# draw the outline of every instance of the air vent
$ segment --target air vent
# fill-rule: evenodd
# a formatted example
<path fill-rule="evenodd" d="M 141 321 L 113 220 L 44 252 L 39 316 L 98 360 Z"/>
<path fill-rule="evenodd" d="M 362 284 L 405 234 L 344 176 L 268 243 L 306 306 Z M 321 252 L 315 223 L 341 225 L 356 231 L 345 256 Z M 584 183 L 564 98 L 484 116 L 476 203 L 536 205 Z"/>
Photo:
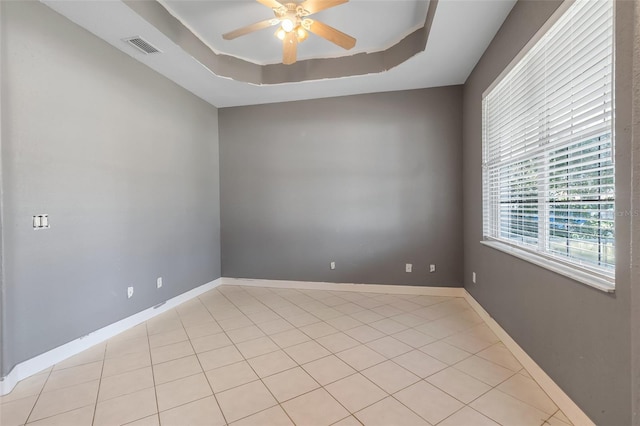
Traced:
<path fill-rule="evenodd" d="M 146 54 L 150 54 L 161 53 L 161 51 L 137 35 L 136 37 L 131 37 L 122 40 L 124 41 L 138 50 Z"/>

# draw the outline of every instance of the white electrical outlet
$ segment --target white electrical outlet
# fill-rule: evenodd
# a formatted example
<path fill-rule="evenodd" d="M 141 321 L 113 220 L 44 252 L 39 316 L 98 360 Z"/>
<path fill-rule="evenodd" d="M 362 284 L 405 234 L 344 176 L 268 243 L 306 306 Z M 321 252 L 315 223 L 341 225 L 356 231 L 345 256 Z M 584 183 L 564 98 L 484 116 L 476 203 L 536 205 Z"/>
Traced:
<path fill-rule="evenodd" d="M 331 263 L 330 261 L 330 268 L 331 270 L 335 270 L 336 268 L 336 262 L 332 261 Z"/>
<path fill-rule="evenodd" d="M 158 289 L 162 287 L 163 283 L 162 281 L 162 277 L 158 277 L 157 280 L 157 287 Z"/>
<path fill-rule="evenodd" d="M 429 272 L 430 271 L 432 273 L 436 271 L 436 265 L 434 264 L 430 264 Z"/>
<path fill-rule="evenodd" d="M 134 288 L 132 287 L 128 287 L 127 292 L 127 297 L 130 298 L 133 296 L 134 292 Z"/>
<path fill-rule="evenodd" d="M 405 267 L 405 272 L 410 273 L 412 272 L 412 264 L 408 263 L 407 263 Z"/>
<path fill-rule="evenodd" d="M 472 281 L 475 285 L 476 281 L 476 273 L 474 272 L 472 272 Z"/>

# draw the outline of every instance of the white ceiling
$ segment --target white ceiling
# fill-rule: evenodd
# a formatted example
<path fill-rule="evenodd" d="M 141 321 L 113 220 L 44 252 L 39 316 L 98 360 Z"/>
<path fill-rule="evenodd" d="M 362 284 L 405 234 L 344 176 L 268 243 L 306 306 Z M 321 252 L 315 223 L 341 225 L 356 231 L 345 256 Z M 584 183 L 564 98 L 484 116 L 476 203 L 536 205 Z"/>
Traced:
<path fill-rule="evenodd" d="M 298 48 L 298 60 L 346 56 L 364 52 L 374 52 L 386 49 L 395 44 L 415 30 L 423 26 L 426 18 L 428 0 L 395 0 L 391 1 L 351 0 L 350 2 L 320 12 L 311 16 L 312 19 L 321 21 L 358 39 L 355 48 L 347 51 L 319 37 L 312 35 Z M 214 1 L 182 0 L 164 0 L 160 1 L 170 13 L 186 25 L 202 40 L 216 52 L 228 54 L 259 64 L 281 63 L 282 59 L 282 42 L 274 36 L 277 26 L 264 29 L 230 41 L 221 39 L 222 34 L 253 23 L 274 17 L 274 11 L 255 1 L 222 0 Z"/>
<path fill-rule="evenodd" d="M 215 106 L 222 107 L 279 102 L 366 93 L 413 89 L 463 84 L 517 0 L 439 0 L 425 51 L 390 70 L 382 73 L 305 82 L 258 86 L 217 76 L 119 0 L 99 1 L 69 0 L 40 0 L 50 7 L 122 51 L 143 63 Z M 209 31 L 197 30 L 198 26 L 206 27 L 205 10 L 213 10 L 218 6 L 209 3 L 227 3 L 216 0 L 185 2 L 170 0 L 169 8 L 178 3 L 188 3 L 194 18 L 191 22 L 188 15 L 182 17 L 183 23 L 196 32 L 215 49 L 216 45 L 206 39 L 247 23 L 241 10 L 256 8 L 258 13 L 268 9 L 252 0 L 232 0 L 239 7 L 233 23 L 220 28 L 212 24 Z M 329 24 L 358 37 L 361 29 L 370 27 L 364 23 L 352 24 L 360 18 L 347 4 L 334 8 L 333 12 L 344 15 L 338 22 L 336 17 L 321 18 Z M 144 55 L 121 40 L 131 36 L 141 36 L 162 50 L 162 54 Z M 356 0 L 357 4 L 368 5 L 377 10 L 377 4 L 396 5 L 406 0 Z M 258 51 L 249 49 L 246 54 L 257 59 Z M 270 30 L 264 30 L 267 40 L 271 42 Z M 377 19 L 393 21 L 388 14 Z M 361 38 L 374 41 L 375 36 L 365 35 Z M 415 2 L 407 0 L 405 6 L 413 3 L 415 11 Z M 299 49 L 302 53 L 308 40 Z M 199 6 L 204 13 L 198 13 Z"/>

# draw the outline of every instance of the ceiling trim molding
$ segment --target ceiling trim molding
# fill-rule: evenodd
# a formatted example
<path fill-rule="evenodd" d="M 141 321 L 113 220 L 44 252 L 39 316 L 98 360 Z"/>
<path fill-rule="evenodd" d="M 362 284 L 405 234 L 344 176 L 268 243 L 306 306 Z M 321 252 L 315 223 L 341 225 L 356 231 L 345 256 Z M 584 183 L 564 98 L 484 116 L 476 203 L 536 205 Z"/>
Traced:
<path fill-rule="evenodd" d="M 438 0 L 430 0 L 424 25 L 387 49 L 380 51 L 336 58 L 326 58 L 302 60 L 290 65 L 278 64 L 260 65 L 232 56 L 215 52 L 188 28 L 174 16 L 158 1 L 149 1 L 123 0 L 125 4 L 141 17 L 154 26 L 191 56 L 216 75 L 256 85 L 270 85 L 355 76 L 380 73 L 390 70 L 426 49 L 427 43 L 438 3 Z"/>

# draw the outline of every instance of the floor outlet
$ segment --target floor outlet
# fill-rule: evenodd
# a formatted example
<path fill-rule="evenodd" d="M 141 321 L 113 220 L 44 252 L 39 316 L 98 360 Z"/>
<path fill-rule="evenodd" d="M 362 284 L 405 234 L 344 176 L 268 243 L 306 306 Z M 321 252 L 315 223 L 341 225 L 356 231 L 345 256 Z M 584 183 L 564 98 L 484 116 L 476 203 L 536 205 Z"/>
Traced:
<path fill-rule="evenodd" d="M 157 280 L 157 287 L 158 289 L 162 287 L 163 283 L 162 282 L 162 277 L 158 277 Z"/>
<path fill-rule="evenodd" d="M 336 264 L 333 260 L 330 264 L 330 268 L 331 270 L 335 270 L 336 268 Z"/>
<path fill-rule="evenodd" d="M 430 267 L 429 271 L 432 273 L 436 271 L 436 266 L 435 264 L 431 264 Z"/>
<path fill-rule="evenodd" d="M 405 271 L 408 273 L 411 273 L 412 271 L 412 264 L 408 263 L 407 263 L 405 267 Z"/>
<path fill-rule="evenodd" d="M 130 298 L 132 297 L 134 292 L 134 288 L 132 287 L 128 287 L 127 292 L 127 297 Z"/>

